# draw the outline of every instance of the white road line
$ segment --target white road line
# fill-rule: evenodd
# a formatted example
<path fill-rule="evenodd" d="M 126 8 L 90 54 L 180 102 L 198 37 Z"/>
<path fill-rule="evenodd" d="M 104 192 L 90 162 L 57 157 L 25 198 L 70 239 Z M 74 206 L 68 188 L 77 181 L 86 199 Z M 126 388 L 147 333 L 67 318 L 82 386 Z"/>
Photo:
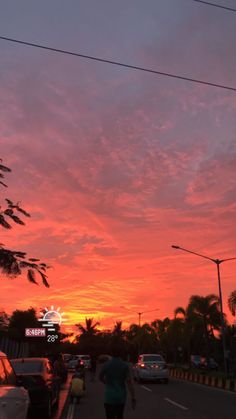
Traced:
<path fill-rule="evenodd" d="M 164 398 L 164 400 L 178 407 L 183 410 L 188 410 L 188 408 L 172 400 L 168 398 Z"/>
<path fill-rule="evenodd" d="M 147 387 L 143 385 L 141 385 L 141 387 L 150 392 L 152 392 L 152 390 Z"/>
<path fill-rule="evenodd" d="M 69 407 L 67 415 L 67 418 L 65 419 L 72 419 L 74 418 L 75 408 L 75 402 L 72 403 L 74 404 L 70 404 Z"/>

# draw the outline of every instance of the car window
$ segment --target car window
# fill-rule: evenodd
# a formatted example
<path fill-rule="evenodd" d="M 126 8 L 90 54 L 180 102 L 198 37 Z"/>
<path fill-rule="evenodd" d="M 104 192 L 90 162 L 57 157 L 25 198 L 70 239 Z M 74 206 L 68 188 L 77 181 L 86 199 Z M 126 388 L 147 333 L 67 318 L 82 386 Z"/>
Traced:
<path fill-rule="evenodd" d="M 6 385 L 7 383 L 6 375 L 2 360 L 1 358 L 0 361 L 0 385 Z"/>
<path fill-rule="evenodd" d="M 164 360 L 161 355 L 147 355 L 143 356 L 143 362 L 163 362 Z"/>
<path fill-rule="evenodd" d="M 7 358 L 3 358 L 3 360 L 2 360 L 4 365 L 6 374 L 7 382 L 10 385 L 16 385 L 16 379 L 14 371 L 8 359 Z"/>
<path fill-rule="evenodd" d="M 23 361 L 11 361 L 15 372 L 17 374 L 31 373 L 31 374 L 35 373 L 39 373 L 43 372 L 43 362 L 38 360 L 27 361 L 21 360 Z"/>

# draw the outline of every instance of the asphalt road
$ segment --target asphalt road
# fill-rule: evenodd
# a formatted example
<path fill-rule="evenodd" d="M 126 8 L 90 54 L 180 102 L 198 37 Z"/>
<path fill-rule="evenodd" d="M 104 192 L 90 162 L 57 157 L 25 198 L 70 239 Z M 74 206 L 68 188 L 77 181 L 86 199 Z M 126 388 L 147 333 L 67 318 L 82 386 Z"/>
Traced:
<path fill-rule="evenodd" d="M 130 404 L 128 399 L 125 414 L 125 419 L 215 419 L 234 418 L 236 413 L 236 393 L 228 392 L 197 384 L 179 380 L 171 379 L 168 385 L 155 383 L 135 384 L 137 403 L 136 411 L 132 411 Z M 103 384 L 97 381 L 90 383 L 88 379 L 86 393 L 79 404 L 69 404 L 63 419 L 105 419 L 103 404 L 103 399 L 104 391 Z"/>

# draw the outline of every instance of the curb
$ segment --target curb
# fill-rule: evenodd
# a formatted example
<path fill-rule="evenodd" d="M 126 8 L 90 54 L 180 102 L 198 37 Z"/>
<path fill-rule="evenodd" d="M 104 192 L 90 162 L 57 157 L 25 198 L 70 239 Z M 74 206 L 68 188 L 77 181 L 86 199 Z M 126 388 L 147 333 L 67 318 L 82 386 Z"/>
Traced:
<path fill-rule="evenodd" d="M 201 384 L 207 386 L 216 388 L 236 393 L 236 379 L 232 379 L 228 378 L 227 379 L 220 377 L 215 377 L 187 371 L 180 370 L 175 368 L 171 368 L 170 367 L 169 372 L 170 377 L 177 378 L 183 380 Z"/>

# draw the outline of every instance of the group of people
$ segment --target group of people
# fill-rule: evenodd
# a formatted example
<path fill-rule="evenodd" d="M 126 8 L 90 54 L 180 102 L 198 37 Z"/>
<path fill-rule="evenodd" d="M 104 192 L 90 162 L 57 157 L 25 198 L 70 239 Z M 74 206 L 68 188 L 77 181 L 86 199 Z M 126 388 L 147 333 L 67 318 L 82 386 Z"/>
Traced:
<path fill-rule="evenodd" d="M 127 395 L 127 388 L 130 395 L 132 408 L 135 409 L 136 405 L 136 399 L 132 376 L 130 369 L 128 364 L 122 360 L 122 348 L 120 344 L 115 341 L 111 349 L 111 354 L 112 356 L 110 360 L 104 363 L 99 374 L 99 379 L 105 386 L 105 398 L 104 403 L 106 419 L 123 419 L 124 415 L 124 411 Z M 72 378 L 71 391 L 71 395 L 77 394 L 81 395 L 77 398 L 79 399 L 85 390 L 85 369 L 83 363 L 79 360 L 74 374 Z M 90 376 L 91 381 L 95 380 L 97 362 L 95 357 L 91 355 Z"/>

